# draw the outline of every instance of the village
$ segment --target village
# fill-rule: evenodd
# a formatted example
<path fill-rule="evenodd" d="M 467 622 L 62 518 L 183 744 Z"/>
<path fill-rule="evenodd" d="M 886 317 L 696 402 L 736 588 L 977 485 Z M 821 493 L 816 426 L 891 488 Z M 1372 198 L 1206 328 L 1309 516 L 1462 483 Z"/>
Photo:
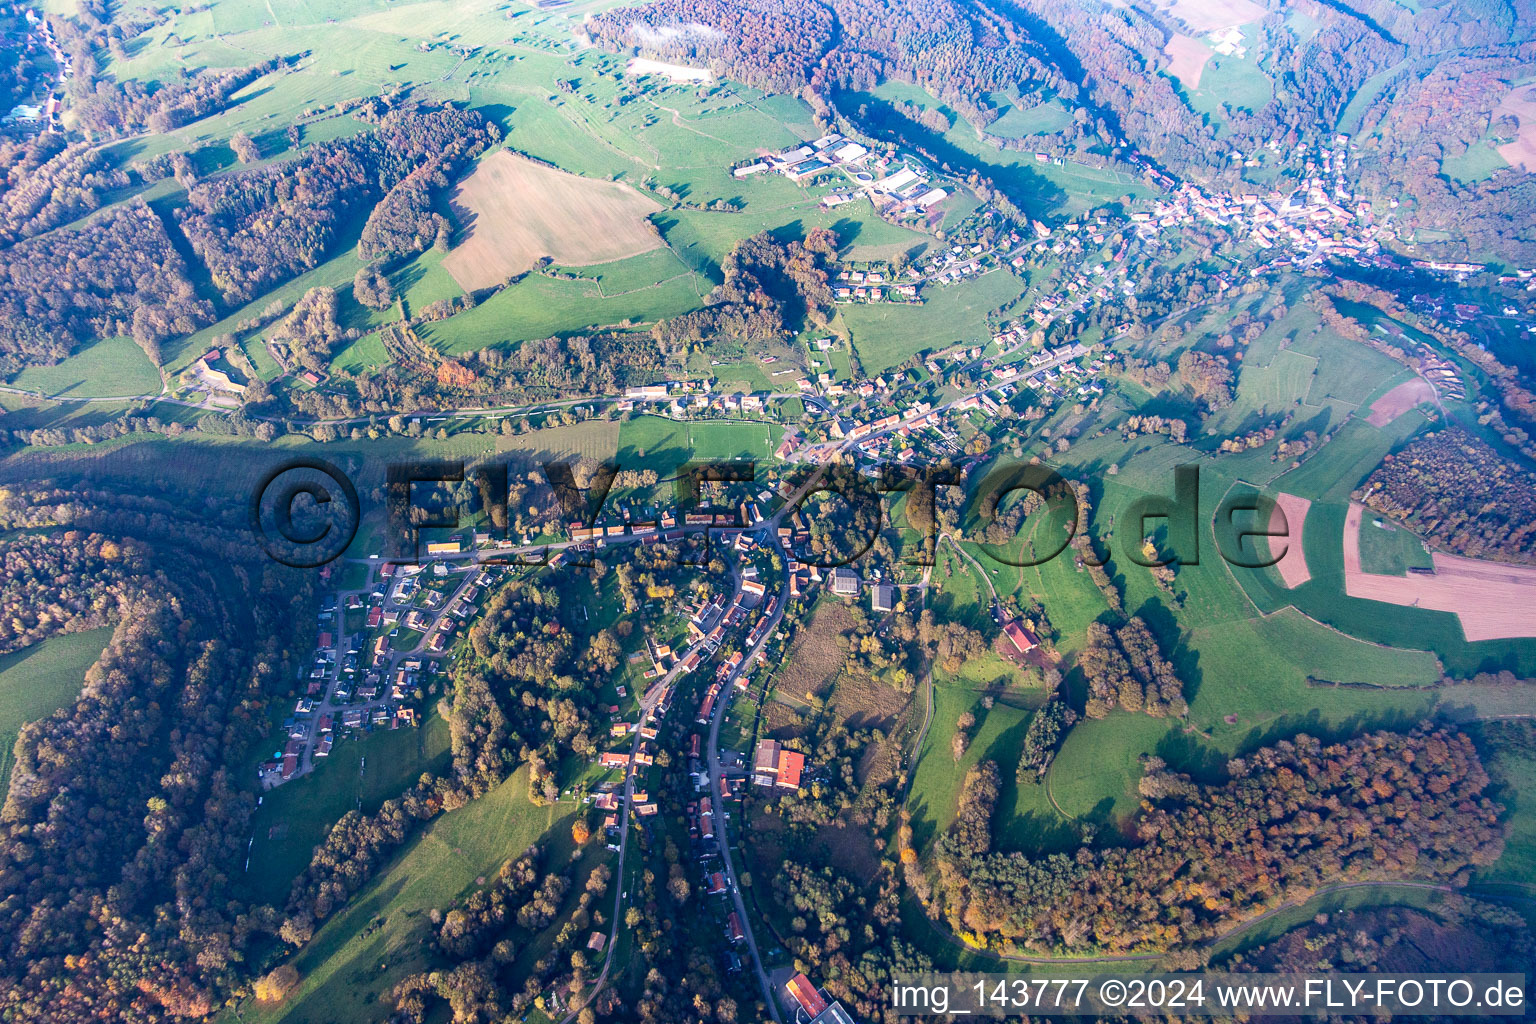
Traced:
<path fill-rule="evenodd" d="M 426 688 L 439 684 L 449 646 L 461 627 L 477 612 L 483 595 L 505 570 L 499 566 L 478 566 L 456 540 L 427 544 L 429 562 L 414 565 L 379 562 L 376 557 L 349 565 L 365 574 L 363 586 L 326 593 L 321 599 L 316 623 L 317 637 L 312 657 L 299 678 L 305 692 L 282 723 L 283 748 L 258 765 L 257 778 L 267 790 L 310 772 L 331 753 L 336 741 L 382 729 L 410 728 L 419 725 Z M 335 577 L 334 566 L 322 571 L 324 583 Z"/>
<path fill-rule="evenodd" d="M 34 84 L 39 93 L 32 98 L 38 102 L 18 102 L 0 118 L 0 131 L 30 136 L 41 130 L 53 134 L 63 134 L 61 118 L 65 88 L 73 71 L 73 59 L 59 45 L 47 15 L 29 7 L 21 9 L 22 24 L 26 30 L 20 49 L 22 54 L 33 59 L 44 55 L 54 65 L 51 80 L 41 79 Z"/>

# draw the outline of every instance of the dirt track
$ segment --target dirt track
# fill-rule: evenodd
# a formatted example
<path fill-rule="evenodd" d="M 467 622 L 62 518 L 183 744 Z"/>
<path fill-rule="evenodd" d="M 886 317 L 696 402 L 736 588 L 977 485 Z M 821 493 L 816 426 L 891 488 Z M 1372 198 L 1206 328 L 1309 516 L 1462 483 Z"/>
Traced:
<path fill-rule="evenodd" d="M 1364 505 L 1352 502 L 1345 520 L 1343 542 L 1346 594 L 1353 597 L 1456 613 L 1468 641 L 1536 636 L 1536 566 L 1511 565 L 1432 552 L 1433 574 L 1410 573 L 1404 576 L 1368 574 L 1361 569 L 1359 550 L 1359 530 L 1365 514 Z"/>
<path fill-rule="evenodd" d="M 1287 536 L 1284 540 L 1271 540 L 1270 544 L 1285 543 L 1285 551 L 1275 566 L 1281 576 L 1286 588 L 1292 589 L 1309 581 L 1311 576 L 1302 545 L 1304 523 L 1310 507 L 1310 500 L 1283 492 L 1276 495 L 1276 503 L 1268 525 L 1270 532 L 1285 529 Z"/>

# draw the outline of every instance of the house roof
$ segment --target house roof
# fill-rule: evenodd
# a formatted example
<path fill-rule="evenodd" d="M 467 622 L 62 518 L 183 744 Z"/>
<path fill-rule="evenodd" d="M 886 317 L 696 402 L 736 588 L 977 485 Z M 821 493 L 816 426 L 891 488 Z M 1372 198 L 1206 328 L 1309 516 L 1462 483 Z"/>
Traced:
<path fill-rule="evenodd" d="M 775 740 L 763 740 L 758 745 L 754 759 L 754 769 L 761 771 L 765 770 L 770 771 L 774 770 L 778 761 L 779 745 Z"/>
<path fill-rule="evenodd" d="M 1004 625 L 1003 630 L 1015 647 L 1022 653 L 1026 652 L 1038 646 L 1038 640 L 1031 631 L 1023 627 L 1016 621 L 1010 621 Z"/>
<path fill-rule="evenodd" d="M 791 978 L 784 986 L 790 995 L 809 1016 L 814 1017 L 825 1011 L 827 1003 L 815 986 L 804 974 L 800 973 Z"/>
<path fill-rule="evenodd" d="M 781 786 L 798 788 L 804 765 L 804 755 L 793 751 L 784 750 L 780 752 L 778 763 L 778 779 Z"/>

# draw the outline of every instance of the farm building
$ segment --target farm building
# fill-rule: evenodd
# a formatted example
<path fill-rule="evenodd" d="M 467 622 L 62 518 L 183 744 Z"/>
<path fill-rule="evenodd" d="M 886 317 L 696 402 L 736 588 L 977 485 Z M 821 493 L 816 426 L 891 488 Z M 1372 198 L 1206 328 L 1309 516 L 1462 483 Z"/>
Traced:
<path fill-rule="evenodd" d="M 798 790 L 804 767 L 804 755 L 784 748 L 775 740 L 764 740 L 759 743 L 754 756 L 753 771 L 753 780 L 756 785 Z"/>
<path fill-rule="evenodd" d="M 1005 624 L 1002 630 L 1020 653 L 1026 653 L 1039 646 L 1038 640 L 1031 631 L 1021 625 L 1015 620 Z"/>

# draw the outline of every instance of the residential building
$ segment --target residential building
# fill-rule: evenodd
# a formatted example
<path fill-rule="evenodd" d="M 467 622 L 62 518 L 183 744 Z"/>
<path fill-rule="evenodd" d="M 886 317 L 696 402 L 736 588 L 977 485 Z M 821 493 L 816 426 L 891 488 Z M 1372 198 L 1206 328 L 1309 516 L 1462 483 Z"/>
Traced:
<path fill-rule="evenodd" d="M 753 780 L 756 785 L 798 790 L 804 768 L 804 755 L 784 748 L 775 740 L 761 740 L 758 745 L 754 756 L 753 769 Z"/>

